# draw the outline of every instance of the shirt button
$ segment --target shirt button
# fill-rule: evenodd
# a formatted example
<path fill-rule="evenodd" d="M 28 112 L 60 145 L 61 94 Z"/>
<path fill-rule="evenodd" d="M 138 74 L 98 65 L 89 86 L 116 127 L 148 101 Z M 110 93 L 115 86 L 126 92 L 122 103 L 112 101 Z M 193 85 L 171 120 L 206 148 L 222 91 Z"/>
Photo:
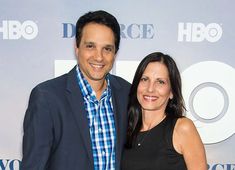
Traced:
<path fill-rule="evenodd" d="M 99 132 L 102 132 L 102 128 L 99 128 Z"/>
<path fill-rule="evenodd" d="M 102 155 L 105 156 L 106 152 L 104 151 L 102 151 Z"/>
<path fill-rule="evenodd" d="M 97 123 L 95 119 L 94 121 L 94 125 L 97 125 Z"/>

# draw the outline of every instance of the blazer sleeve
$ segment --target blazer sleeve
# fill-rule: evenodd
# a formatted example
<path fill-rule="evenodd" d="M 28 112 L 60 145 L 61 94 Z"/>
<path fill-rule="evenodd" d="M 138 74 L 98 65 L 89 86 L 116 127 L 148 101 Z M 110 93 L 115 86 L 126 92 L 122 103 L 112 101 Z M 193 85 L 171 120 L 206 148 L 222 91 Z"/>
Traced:
<path fill-rule="evenodd" d="M 25 114 L 24 122 L 23 126 L 24 130 L 23 141 L 23 157 L 21 165 L 21 170 L 42 170 L 47 169 L 47 164 L 51 150 L 53 139 L 53 123 L 51 115 L 51 110 L 50 105 L 48 101 L 52 99 L 49 94 L 46 90 L 40 89 L 40 87 L 37 87 L 32 90 L 29 101 L 29 104 Z"/>

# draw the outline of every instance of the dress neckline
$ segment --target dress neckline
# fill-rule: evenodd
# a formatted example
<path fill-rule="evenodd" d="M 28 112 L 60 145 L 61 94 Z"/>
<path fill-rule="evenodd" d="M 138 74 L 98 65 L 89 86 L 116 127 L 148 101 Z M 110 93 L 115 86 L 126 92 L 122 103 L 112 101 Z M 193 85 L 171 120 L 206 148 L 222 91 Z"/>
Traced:
<path fill-rule="evenodd" d="M 166 115 L 164 119 L 163 119 L 157 124 L 148 130 L 142 131 L 141 131 L 137 134 L 140 135 L 150 132 L 148 131 L 151 131 L 156 128 L 160 126 L 162 124 L 167 120 L 167 116 Z"/>

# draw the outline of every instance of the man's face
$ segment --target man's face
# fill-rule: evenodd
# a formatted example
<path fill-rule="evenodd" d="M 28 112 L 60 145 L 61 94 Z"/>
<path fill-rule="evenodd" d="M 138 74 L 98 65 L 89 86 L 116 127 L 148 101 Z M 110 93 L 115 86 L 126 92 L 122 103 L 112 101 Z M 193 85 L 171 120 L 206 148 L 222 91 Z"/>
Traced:
<path fill-rule="evenodd" d="M 95 23 L 90 23 L 86 25 L 83 28 L 81 40 L 79 45 L 80 46 L 75 48 L 78 63 L 82 72 L 84 76 L 90 84 L 95 83 L 98 81 L 102 81 L 104 80 L 106 75 L 112 68 L 115 58 L 115 39 L 113 31 L 108 27 L 107 26 Z"/>

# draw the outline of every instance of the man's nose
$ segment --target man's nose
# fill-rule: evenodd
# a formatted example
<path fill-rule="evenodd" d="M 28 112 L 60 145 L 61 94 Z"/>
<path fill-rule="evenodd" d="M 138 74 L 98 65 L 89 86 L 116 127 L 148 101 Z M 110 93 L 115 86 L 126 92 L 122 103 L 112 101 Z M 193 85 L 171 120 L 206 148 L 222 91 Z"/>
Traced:
<path fill-rule="evenodd" d="M 97 49 L 95 55 L 94 56 L 95 60 L 101 62 L 103 59 L 103 50 L 101 49 Z"/>

